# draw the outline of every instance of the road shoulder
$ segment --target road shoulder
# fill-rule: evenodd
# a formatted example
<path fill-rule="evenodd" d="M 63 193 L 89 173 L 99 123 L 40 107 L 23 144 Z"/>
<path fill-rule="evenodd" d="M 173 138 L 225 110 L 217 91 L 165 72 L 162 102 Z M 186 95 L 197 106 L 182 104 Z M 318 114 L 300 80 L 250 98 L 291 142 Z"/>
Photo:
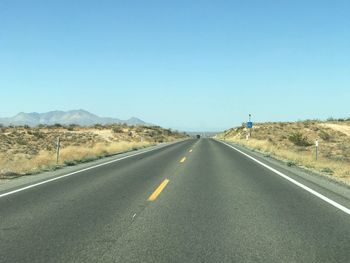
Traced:
<path fill-rule="evenodd" d="M 16 178 L 10 179 L 2 179 L 0 182 L 0 195 L 22 188 L 56 178 L 57 178 L 73 173 L 78 173 L 79 171 L 83 171 L 87 169 L 92 169 L 99 166 L 130 157 L 157 150 L 178 143 L 182 142 L 182 140 L 173 142 L 163 143 L 153 146 L 148 147 L 141 149 L 118 154 L 108 157 L 103 158 L 86 163 L 83 163 L 72 166 L 66 166 L 54 171 L 48 171 L 33 175 L 27 175 Z"/>
<path fill-rule="evenodd" d="M 223 142 L 233 146 L 239 150 L 245 153 L 263 163 L 293 179 L 331 199 L 348 208 L 350 207 L 350 186 L 344 183 L 334 180 L 333 179 L 302 168 L 295 166 L 289 167 L 282 161 L 276 159 L 272 157 L 264 155 L 264 154 L 230 142 L 218 140 L 215 140 L 222 143 Z"/>

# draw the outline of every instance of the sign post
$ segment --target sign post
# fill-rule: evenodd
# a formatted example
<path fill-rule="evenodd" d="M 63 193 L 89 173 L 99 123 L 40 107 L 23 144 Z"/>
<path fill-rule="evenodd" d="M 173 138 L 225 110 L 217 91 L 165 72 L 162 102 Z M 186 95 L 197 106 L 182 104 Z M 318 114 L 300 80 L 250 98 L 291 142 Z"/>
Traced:
<path fill-rule="evenodd" d="M 319 143 L 317 138 L 315 142 L 316 152 L 316 162 L 318 159 L 318 153 Z"/>
<path fill-rule="evenodd" d="M 249 114 L 249 121 L 247 123 L 247 127 L 249 130 L 249 137 L 251 137 L 251 131 L 253 126 L 253 122 L 251 120 L 251 114 Z"/>
<path fill-rule="evenodd" d="M 58 165 L 59 159 L 60 145 L 60 137 L 57 138 L 57 143 L 56 148 L 57 146 L 56 150 L 57 148 L 56 153 L 57 153 L 56 158 L 56 165 Z"/>

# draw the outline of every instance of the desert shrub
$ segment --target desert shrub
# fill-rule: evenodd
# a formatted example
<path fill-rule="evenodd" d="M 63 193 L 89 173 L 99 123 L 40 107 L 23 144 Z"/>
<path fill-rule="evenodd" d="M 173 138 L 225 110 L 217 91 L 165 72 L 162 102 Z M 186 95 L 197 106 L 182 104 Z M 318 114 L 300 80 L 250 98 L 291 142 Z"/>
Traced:
<path fill-rule="evenodd" d="M 123 133 L 123 129 L 119 126 L 116 126 L 112 128 L 112 131 L 115 133 Z"/>
<path fill-rule="evenodd" d="M 288 167 L 291 167 L 296 165 L 296 163 L 292 161 L 289 161 L 286 163 Z"/>
<path fill-rule="evenodd" d="M 64 165 L 69 166 L 73 166 L 77 164 L 78 162 L 75 160 L 65 160 L 64 163 Z"/>
<path fill-rule="evenodd" d="M 151 137 L 154 137 L 158 135 L 158 133 L 156 131 L 152 130 L 151 130 L 147 132 L 147 135 Z"/>
<path fill-rule="evenodd" d="M 55 128 L 59 128 L 63 127 L 63 125 L 59 123 L 56 123 L 52 126 Z"/>
<path fill-rule="evenodd" d="M 328 121 L 343 122 L 349 120 L 346 118 L 335 118 L 331 117 L 326 120 Z"/>
<path fill-rule="evenodd" d="M 139 133 L 143 132 L 144 128 L 145 130 L 144 126 L 137 126 L 135 130 L 135 132 Z"/>
<path fill-rule="evenodd" d="M 159 143 L 163 143 L 164 141 L 165 140 L 161 137 L 157 138 L 155 138 L 155 142 Z"/>
<path fill-rule="evenodd" d="M 99 130 L 103 129 L 103 125 L 99 124 L 95 124 L 93 127 L 96 129 L 100 129 Z"/>
<path fill-rule="evenodd" d="M 24 139 L 20 137 L 16 139 L 16 143 L 20 145 L 25 145 L 28 143 L 24 140 L 26 139 Z"/>
<path fill-rule="evenodd" d="M 160 129 L 154 129 L 155 134 L 160 135 L 164 132 Z"/>
<path fill-rule="evenodd" d="M 75 124 L 71 124 L 67 127 L 65 128 L 69 131 L 74 131 L 75 129 L 75 128 L 79 127 L 79 126 Z"/>
<path fill-rule="evenodd" d="M 308 141 L 307 137 L 303 136 L 300 132 L 297 132 L 293 134 L 287 138 L 294 144 L 297 146 L 301 146 L 305 147 L 310 146 L 313 144 Z"/>
<path fill-rule="evenodd" d="M 84 158 L 79 161 L 79 162 L 84 163 L 93 161 L 99 159 L 99 157 L 95 156 L 88 156 Z"/>
<path fill-rule="evenodd" d="M 323 131 L 322 130 L 319 134 L 320 138 L 325 141 L 330 141 L 331 137 L 327 132 Z"/>
<path fill-rule="evenodd" d="M 321 171 L 328 174 L 333 174 L 334 172 L 331 168 L 327 167 L 326 167 L 321 170 Z"/>

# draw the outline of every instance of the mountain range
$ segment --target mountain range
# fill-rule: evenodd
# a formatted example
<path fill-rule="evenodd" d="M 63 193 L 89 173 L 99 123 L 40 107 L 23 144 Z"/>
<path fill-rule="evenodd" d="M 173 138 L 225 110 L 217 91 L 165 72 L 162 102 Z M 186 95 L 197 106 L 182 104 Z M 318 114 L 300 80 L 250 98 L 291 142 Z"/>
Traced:
<path fill-rule="evenodd" d="M 70 111 L 52 111 L 45 113 L 25 113 L 23 112 L 19 113 L 13 117 L 7 118 L 0 118 L 0 124 L 7 126 L 10 125 L 23 125 L 36 126 L 41 124 L 46 125 L 62 124 L 63 125 L 75 124 L 83 126 L 98 124 L 106 124 L 121 123 L 125 123 L 129 125 L 149 125 L 145 122 L 135 117 L 125 120 L 121 120 L 116 118 L 112 118 L 100 117 L 87 111 L 83 110 L 72 110 Z"/>

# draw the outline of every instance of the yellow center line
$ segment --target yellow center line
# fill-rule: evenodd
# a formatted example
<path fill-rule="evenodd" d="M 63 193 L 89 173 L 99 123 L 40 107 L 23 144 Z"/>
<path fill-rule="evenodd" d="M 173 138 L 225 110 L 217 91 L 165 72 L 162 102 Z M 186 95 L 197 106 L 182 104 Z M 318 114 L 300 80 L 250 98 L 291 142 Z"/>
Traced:
<path fill-rule="evenodd" d="M 169 182 L 168 178 L 167 180 L 166 178 L 157 188 L 150 196 L 148 199 L 148 201 L 155 201 L 160 194 Z"/>
<path fill-rule="evenodd" d="M 186 157 L 183 157 L 180 162 L 181 163 L 185 162 L 186 161 Z"/>
<path fill-rule="evenodd" d="M 194 149 L 190 149 L 189 152 L 191 153 L 193 150 Z"/>

